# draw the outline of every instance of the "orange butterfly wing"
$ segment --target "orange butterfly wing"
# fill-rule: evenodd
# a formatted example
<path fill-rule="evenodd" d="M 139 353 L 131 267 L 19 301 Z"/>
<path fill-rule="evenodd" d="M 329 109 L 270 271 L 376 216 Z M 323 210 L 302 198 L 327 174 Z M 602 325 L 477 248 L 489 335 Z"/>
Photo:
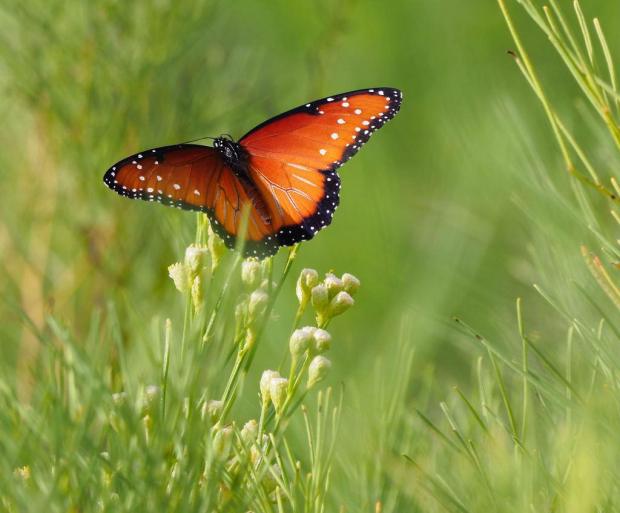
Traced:
<path fill-rule="evenodd" d="M 355 154 L 371 135 L 398 112 L 403 94 L 398 89 L 376 88 L 354 91 L 318 100 L 284 113 L 261 124 L 245 135 L 238 144 L 245 152 L 248 161 L 234 163 L 236 174 L 218 149 L 196 144 L 182 144 L 151 149 L 126 158 L 112 166 L 104 175 L 104 184 L 121 195 L 190 210 L 206 212 L 214 229 L 231 249 L 235 246 L 245 204 L 250 208 L 244 255 L 262 257 L 274 254 L 280 246 L 289 245 L 312 238 L 318 231 L 329 224 L 339 203 L 340 179 L 336 170 Z"/>
<path fill-rule="evenodd" d="M 400 90 L 389 88 L 376 88 L 349 92 L 315 101 L 282 114 L 260 125 L 241 138 L 239 142 L 249 154 L 249 172 L 252 180 L 261 194 L 270 213 L 272 229 L 280 245 L 289 245 L 312 238 L 318 231 L 330 224 L 339 202 L 340 179 L 336 170 L 354 155 L 376 130 L 380 128 L 398 112 L 402 96 Z"/>
<path fill-rule="evenodd" d="M 191 144 L 182 144 L 147 150 L 124 159 L 108 169 L 104 177 L 104 183 L 118 194 L 131 198 L 160 203 L 178 208 L 205 212 L 210 218 L 213 228 L 230 248 L 234 247 L 240 224 L 244 205 L 249 204 L 250 210 L 244 254 L 248 255 L 265 256 L 275 253 L 279 247 L 271 235 L 272 229 L 266 218 L 261 198 L 256 196 L 255 188 L 243 183 L 225 163 L 220 155 L 214 148 Z"/>

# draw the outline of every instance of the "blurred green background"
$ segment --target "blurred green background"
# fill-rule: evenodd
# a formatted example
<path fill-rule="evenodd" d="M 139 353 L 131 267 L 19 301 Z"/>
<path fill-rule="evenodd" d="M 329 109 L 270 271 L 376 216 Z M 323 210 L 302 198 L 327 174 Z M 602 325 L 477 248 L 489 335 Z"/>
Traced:
<path fill-rule="evenodd" d="M 354 273 L 363 285 L 347 321 L 334 323 L 334 381 L 364 388 L 373 362 L 394 353 L 405 323 L 408 343 L 416 348 L 417 370 L 437 376 L 437 395 L 449 394 L 451 385 L 470 382 L 476 349 L 453 324 L 455 314 L 500 344 L 517 336 L 514 300 L 523 296 L 526 314 L 538 331 L 557 330 L 557 320 L 545 312 L 531 283 L 553 284 L 561 291 L 567 284 L 555 257 L 561 249 L 564 265 L 583 273 L 578 244 L 592 239 L 585 225 L 571 216 L 570 206 L 559 207 L 541 196 L 541 188 L 556 196 L 570 187 L 543 112 L 508 54 L 514 46 L 495 2 L 488 0 L 314 1 L 110 1 L 76 2 L 3 0 L 0 6 L 0 256 L 0 367 L 6 379 L 24 386 L 38 346 L 27 324 L 42 327 L 49 313 L 63 320 L 79 338 L 86 335 L 92 315 L 114 304 L 128 344 L 152 337 L 154 319 L 182 319 L 183 307 L 165 270 L 194 238 L 195 215 L 120 198 L 105 188 L 101 177 L 110 164 L 140 149 L 226 133 L 238 137 L 264 119 L 318 97 L 364 87 L 394 86 L 405 92 L 401 111 L 342 171 L 342 202 L 331 227 L 301 248 L 294 272 L 304 267 Z M 574 109 L 577 90 L 539 32 L 513 3 L 515 17 L 560 111 Z M 280 354 L 295 308 L 291 280 L 281 297 L 271 334 L 259 350 L 259 369 Z M 588 0 L 585 14 L 602 18 L 607 34 L 619 33 L 618 5 L 607 0 Z M 586 131 L 581 119 L 568 120 L 596 148 L 596 135 Z M 607 171 L 616 163 L 601 144 L 600 159 Z M 143 379 L 140 360 L 135 358 L 136 379 Z M 608 37 L 612 50 L 618 50 L 618 38 Z"/>
<path fill-rule="evenodd" d="M 514 199 L 524 191 L 522 182 L 535 179 L 521 147 L 529 141 L 556 169 L 559 188 L 566 182 L 542 112 L 506 51 L 513 47 L 498 8 L 492 1 L 312 2 L 199 2 L 6 2 L 0 12 L 2 52 L 1 76 L 0 178 L 5 196 L 0 204 L 0 231 L 3 361 L 13 368 L 25 335 L 21 309 L 37 324 L 51 311 L 84 330 L 91 310 L 111 301 L 121 301 L 131 335 L 139 336 L 151 315 L 172 315 L 169 306 L 174 293 L 165 268 L 194 237 L 194 215 L 118 198 L 102 185 L 101 175 L 110 164 L 139 149 L 229 132 L 237 137 L 262 120 L 311 99 L 356 88 L 390 84 L 405 91 L 401 113 L 343 170 L 342 204 L 331 228 L 303 247 L 298 265 L 356 273 L 364 285 L 352 322 L 338 334 L 344 364 L 338 372 L 354 372 L 358 357 L 375 357 L 384 350 L 405 310 L 416 320 L 416 338 L 426 357 L 458 377 L 463 353 L 450 345 L 451 329 L 442 329 L 456 313 L 493 335 L 513 324 L 513 298 L 532 293 L 530 284 L 537 279 L 527 252 L 532 226 Z M 546 66 L 546 83 L 567 79 L 530 24 L 521 25 L 533 42 L 534 58 Z M 590 1 L 587 11 L 602 18 L 611 34 L 620 22 L 610 2 Z M 570 104 L 576 92 L 569 85 L 555 88 L 556 100 Z"/>

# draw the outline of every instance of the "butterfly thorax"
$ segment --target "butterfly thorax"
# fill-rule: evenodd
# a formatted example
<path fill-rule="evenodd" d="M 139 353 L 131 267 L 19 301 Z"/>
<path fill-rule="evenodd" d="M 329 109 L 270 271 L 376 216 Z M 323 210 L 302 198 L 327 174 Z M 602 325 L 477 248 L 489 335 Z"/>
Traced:
<path fill-rule="evenodd" d="M 271 224 L 271 217 L 266 207 L 265 203 L 256 186 L 250 177 L 248 166 L 249 155 L 242 145 L 226 137 L 223 136 L 215 139 L 214 144 L 214 148 L 221 154 L 224 161 L 232 170 L 239 179 L 244 190 L 265 224 Z"/>
<path fill-rule="evenodd" d="M 226 137 L 222 136 L 215 139 L 214 142 L 214 148 L 219 152 L 226 163 L 239 178 L 247 178 L 248 174 L 247 165 L 249 156 L 246 150 L 238 143 Z"/>

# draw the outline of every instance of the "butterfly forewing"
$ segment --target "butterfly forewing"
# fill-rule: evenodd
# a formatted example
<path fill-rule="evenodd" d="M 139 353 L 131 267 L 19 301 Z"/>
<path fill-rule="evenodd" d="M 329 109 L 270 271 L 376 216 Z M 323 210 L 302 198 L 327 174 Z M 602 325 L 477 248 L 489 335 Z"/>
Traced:
<path fill-rule="evenodd" d="M 198 210 L 205 205 L 204 198 L 206 197 L 209 184 L 201 180 L 201 176 L 207 169 L 209 174 L 214 176 L 222 163 L 217 153 L 211 148 L 198 145 L 176 145 L 147 150 L 129 157 L 117 163 L 106 172 L 104 179 L 106 185 L 120 194 L 132 198 L 143 199 L 178 206 L 184 203 L 194 204 Z"/>
<path fill-rule="evenodd" d="M 357 151 L 369 138 L 378 129 L 398 112 L 403 94 L 399 90 L 390 88 L 378 88 L 349 92 L 309 103 L 280 115 L 260 125 L 241 138 L 240 142 L 254 154 L 279 154 L 290 162 L 309 165 L 318 169 L 328 169 L 337 163 L 341 165 Z"/>
<path fill-rule="evenodd" d="M 234 247 L 241 226 L 244 206 L 249 209 L 249 217 L 247 225 L 245 249 L 246 254 L 265 256 L 275 253 L 278 244 L 270 237 L 271 227 L 260 207 L 260 198 L 252 198 L 253 189 L 246 186 L 239 180 L 214 148 L 191 144 L 182 144 L 151 149 L 131 156 L 117 163 L 106 172 L 103 180 L 111 189 L 124 196 L 134 199 L 140 199 L 188 210 L 195 210 L 207 213 L 214 229 L 230 248 Z"/>

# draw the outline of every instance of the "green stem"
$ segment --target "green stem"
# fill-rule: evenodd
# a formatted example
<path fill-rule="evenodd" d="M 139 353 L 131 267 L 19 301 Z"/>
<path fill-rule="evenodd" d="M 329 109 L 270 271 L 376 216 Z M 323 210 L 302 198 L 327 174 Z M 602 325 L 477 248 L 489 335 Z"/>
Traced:
<path fill-rule="evenodd" d="M 290 249 L 286 264 L 278 284 L 273 292 L 273 296 L 271 297 L 260 326 L 256 334 L 256 338 L 252 348 L 251 349 L 247 360 L 248 360 L 244 368 L 244 372 L 247 372 L 253 360 L 255 353 L 265 329 L 276 301 L 290 271 L 298 252 L 299 245 L 297 244 Z"/>
<path fill-rule="evenodd" d="M 202 338 L 201 341 L 201 349 L 203 349 L 212 334 L 218 314 L 221 308 L 236 271 L 242 259 L 241 255 L 237 255 L 228 273 L 217 300 Z"/>
<path fill-rule="evenodd" d="M 192 304 L 191 295 L 191 291 L 186 292 L 186 300 L 184 316 L 182 336 L 181 343 L 181 352 L 180 361 L 183 362 L 184 360 L 185 351 L 187 334 L 188 333 L 191 316 Z"/>
<path fill-rule="evenodd" d="M 265 416 L 269 407 L 269 402 L 267 401 L 262 401 L 261 404 L 261 411 L 259 420 L 258 435 L 257 440 L 258 438 L 259 444 L 262 439 L 262 435 L 264 430 L 265 420 Z"/>
<path fill-rule="evenodd" d="M 251 347 L 242 346 L 238 352 L 233 369 L 226 386 L 222 399 L 224 406 L 221 419 L 224 419 L 232 407 L 233 399 L 240 380 L 240 376 L 244 376 L 248 371 L 250 367 L 261 337 L 264 332 L 267 323 L 276 300 L 289 272 L 297 253 L 298 245 L 295 245 L 290 251 L 284 270 L 279 282 L 274 291 L 262 320 L 260 327 L 257 332 L 256 337 Z M 243 340 L 235 342 L 241 344 Z M 230 280 L 230 274 L 226 282 Z M 242 330 L 243 334 L 247 330 Z M 203 344 L 205 339 L 203 336 Z"/>

